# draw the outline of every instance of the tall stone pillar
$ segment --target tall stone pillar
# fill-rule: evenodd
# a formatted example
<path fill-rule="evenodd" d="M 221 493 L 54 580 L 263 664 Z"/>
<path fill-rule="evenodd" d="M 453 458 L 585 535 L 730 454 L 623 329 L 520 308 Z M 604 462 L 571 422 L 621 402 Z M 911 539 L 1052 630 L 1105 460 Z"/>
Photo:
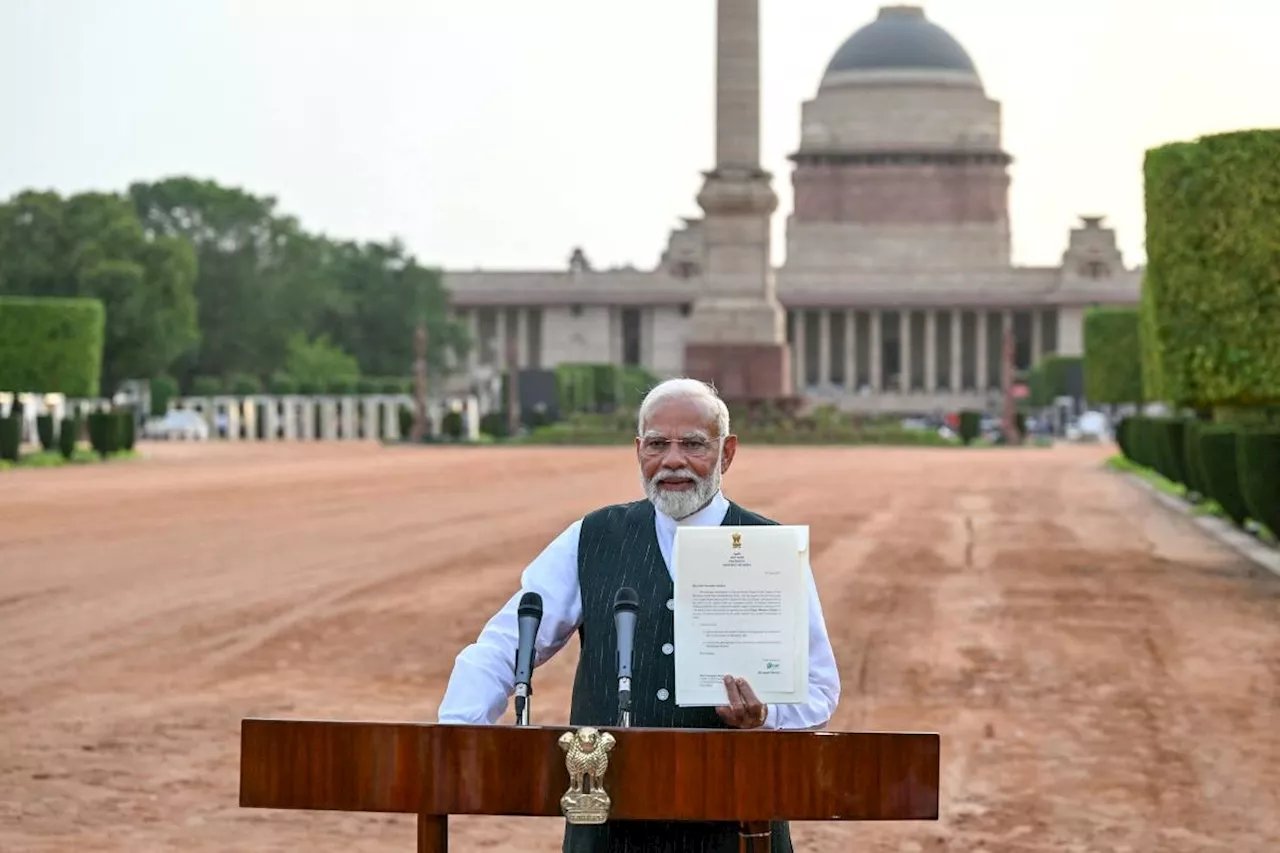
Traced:
<path fill-rule="evenodd" d="M 791 397 L 793 384 L 785 330 L 786 314 L 778 301 L 772 264 L 770 222 L 778 203 L 770 174 L 760 166 L 760 37 L 759 0 L 718 0 L 716 86 L 716 165 L 707 173 L 697 201 L 703 210 L 704 253 L 701 291 L 694 302 L 685 357 L 688 374 L 714 383 L 725 399 L 745 401 Z"/>

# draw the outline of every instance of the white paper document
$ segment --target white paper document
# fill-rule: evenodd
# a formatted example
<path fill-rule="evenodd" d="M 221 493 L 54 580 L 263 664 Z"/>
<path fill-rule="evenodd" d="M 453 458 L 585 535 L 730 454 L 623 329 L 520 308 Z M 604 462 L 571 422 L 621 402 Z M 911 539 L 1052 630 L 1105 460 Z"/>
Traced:
<path fill-rule="evenodd" d="M 727 705 L 724 675 L 745 678 L 762 703 L 793 704 L 808 700 L 808 624 L 809 528 L 805 526 L 749 526 L 745 527 L 677 527 L 674 548 L 675 599 L 674 610 L 675 664 L 675 702 L 682 707 Z"/>

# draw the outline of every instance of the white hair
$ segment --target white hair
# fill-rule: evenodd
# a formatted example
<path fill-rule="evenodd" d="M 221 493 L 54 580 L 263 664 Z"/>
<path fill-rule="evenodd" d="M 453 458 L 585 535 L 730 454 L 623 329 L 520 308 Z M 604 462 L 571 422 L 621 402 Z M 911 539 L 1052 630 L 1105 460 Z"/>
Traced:
<path fill-rule="evenodd" d="M 673 378 L 657 384 L 647 393 L 639 408 L 637 428 L 637 436 L 643 436 L 648 419 L 656 407 L 665 402 L 676 400 L 692 400 L 703 406 L 709 420 L 714 420 L 718 439 L 722 442 L 730 430 L 730 418 L 727 406 L 710 384 L 691 378 Z"/>

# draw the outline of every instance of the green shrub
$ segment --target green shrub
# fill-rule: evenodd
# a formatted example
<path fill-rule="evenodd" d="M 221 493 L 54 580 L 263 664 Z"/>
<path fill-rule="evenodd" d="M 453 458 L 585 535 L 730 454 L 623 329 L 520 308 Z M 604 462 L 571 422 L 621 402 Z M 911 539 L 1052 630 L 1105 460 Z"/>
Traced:
<path fill-rule="evenodd" d="M 508 423 L 505 411 L 494 411 L 483 415 L 480 420 L 479 429 L 481 433 L 496 438 L 505 438 L 508 434 Z"/>
<path fill-rule="evenodd" d="M 1084 395 L 1091 403 L 1118 404 L 1142 402 L 1143 396 L 1138 310 L 1131 308 L 1103 307 L 1090 309 L 1084 319 Z"/>
<path fill-rule="evenodd" d="M 179 387 L 176 380 L 168 376 L 160 376 L 151 379 L 149 383 L 150 401 L 150 415 L 154 417 L 162 417 L 167 414 L 171 400 L 179 395 Z"/>
<path fill-rule="evenodd" d="M 959 433 L 961 441 L 966 445 L 971 444 L 979 435 L 981 428 L 981 413 L 976 411 L 968 410 L 960 412 L 959 418 Z"/>
<path fill-rule="evenodd" d="M 0 418 L 0 461 L 18 462 L 21 440 L 21 433 L 22 421 L 20 417 L 9 415 Z"/>
<path fill-rule="evenodd" d="M 1155 288 L 1150 284 L 1150 275 L 1149 270 L 1141 286 L 1140 303 L 1138 309 L 1140 356 L 1139 360 L 1142 379 L 1142 392 L 1144 401 L 1166 401 L 1162 379 L 1161 353 L 1153 293 Z"/>
<path fill-rule="evenodd" d="M 0 389 L 46 393 L 62 393 L 70 397 L 94 397 L 98 396 L 105 335 L 105 312 L 102 303 L 97 299 L 0 297 Z"/>
<path fill-rule="evenodd" d="M 95 411 L 88 415 L 88 427 L 90 444 L 94 451 L 104 458 L 120 450 L 122 445 L 121 422 L 117 413 L 108 411 Z"/>
<path fill-rule="evenodd" d="M 44 451 L 53 451 L 56 447 L 56 437 L 53 416 L 49 414 L 45 414 L 37 416 L 37 432 L 41 446 Z"/>
<path fill-rule="evenodd" d="M 1220 505 L 1225 513 L 1238 525 L 1243 524 L 1249 515 L 1240 485 L 1237 465 L 1236 428 L 1228 426 L 1204 426 L 1199 431 L 1201 465 L 1209 496 Z"/>
<path fill-rule="evenodd" d="M 268 384 L 268 390 L 272 395 L 286 396 L 298 393 L 298 383 L 288 374 L 281 371 L 277 371 L 271 375 Z"/>
<path fill-rule="evenodd" d="M 1115 435 L 1116 442 L 1123 456 L 1131 461 L 1135 461 L 1133 456 L 1132 435 L 1135 420 L 1134 416 L 1128 416 L 1123 418 L 1116 424 Z"/>
<path fill-rule="evenodd" d="M 337 378 L 326 382 L 324 391 L 329 394 L 343 396 L 355 394 L 357 391 L 357 380 L 354 378 Z"/>
<path fill-rule="evenodd" d="M 1159 347 L 1160 379 L 1165 398 L 1175 403 L 1253 405 L 1280 402 L 1280 334 L 1276 334 L 1276 313 L 1280 308 L 1280 172 L 1280 130 L 1266 129 L 1217 134 L 1148 150 L 1144 161 L 1147 267 L 1144 289 L 1150 288 Z"/>
<path fill-rule="evenodd" d="M 115 429 L 118 440 L 118 450 L 127 452 L 134 450 L 136 439 L 136 422 L 132 411 L 126 410 L 113 413 L 117 421 Z"/>
<path fill-rule="evenodd" d="M 1237 433 L 1236 458 L 1243 501 L 1251 517 L 1262 524 L 1275 535 L 1280 536 L 1280 428 L 1242 430 Z"/>
<path fill-rule="evenodd" d="M 413 431 L 414 419 L 414 411 L 411 407 L 401 405 L 397 411 L 399 432 L 401 438 L 406 439 L 410 437 Z"/>
<path fill-rule="evenodd" d="M 1161 473 L 1169 480 L 1184 486 L 1188 486 L 1188 477 L 1185 467 L 1185 447 L 1186 421 L 1181 418 L 1164 418 L 1160 420 L 1161 438 L 1161 451 L 1164 469 Z"/>
<path fill-rule="evenodd" d="M 229 376 L 226 385 L 234 396 L 252 396 L 260 393 L 262 389 L 261 381 L 257 376 L 245 373 L 236 373 Z"/>
<path fill-rule="evenodd" d="M 58 435 L 58 449 L 63 458 L 69 460 L 74 456 L 80 432 L 80 421 L 74 417 L 64 417 L 61 422 Z"/>
<path fill-rule="evenodd" d="M 191 395 L 198 397 L 206 397 L 219 396 L 223 394 L 225 390 L 224 382 L 217 377 L 205 376 L 197 376 L 192 380 Z"/>
<path fill-rule="evenodd" d="M 463 433 L 463 420 L 462 416 L 459 412 L 449 411 L 443 415 L 440 431 L 442 435 L 452 439 L 457 440 L 461 438 Z"/>
<path fill-rule="evenodd" d="M 1187 479 L 1186 486 L 1193 492 L 1203 497 L 1208 497 L 1208 491 L 1203 474 L 1200 459 L 1199 433 L 1204 423 L 1196 419 L 1189 419 L 1185 426 L 1183 467 Z"/>

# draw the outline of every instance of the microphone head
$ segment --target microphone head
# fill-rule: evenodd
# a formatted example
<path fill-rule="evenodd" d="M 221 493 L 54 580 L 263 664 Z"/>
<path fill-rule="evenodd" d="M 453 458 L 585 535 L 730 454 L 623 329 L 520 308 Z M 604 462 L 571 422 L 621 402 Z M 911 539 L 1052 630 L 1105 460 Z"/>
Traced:
<path fill-rule="evenodd" d="M 525 593 L 520 600 L 518 610 L 518 617 L 534 616 L 540 619 L 543 614 L 543 603 L 541 595 L 536 592 L 531 591 Z"/>
<path fill-rule="evenodd" d="M 615 599 L 615 612 L 638 612 L 639 606 L 639 598 L 637 592 L 632 588 L 628 587 L 624 587 L 618 590 Z"/>

